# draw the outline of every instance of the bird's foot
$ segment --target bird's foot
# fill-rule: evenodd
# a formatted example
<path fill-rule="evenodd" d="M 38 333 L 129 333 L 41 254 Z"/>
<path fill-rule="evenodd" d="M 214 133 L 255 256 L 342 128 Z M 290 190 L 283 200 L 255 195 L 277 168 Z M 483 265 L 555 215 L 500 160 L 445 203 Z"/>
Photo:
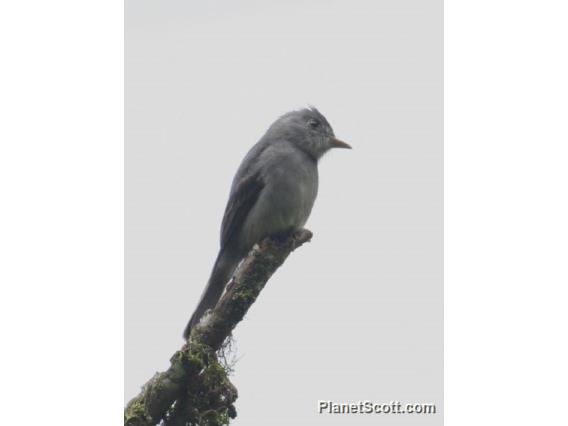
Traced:
<path fill-rule="evenodd" d="M 306 229 L 297 229 L 295 230 L 291 230 L 284 232 L 272 235 L 270 238 L 272 241 L 280 245 L 292 244 L 294 247 L 298 247 L 304 243 L 309 241 L 312 237 L 312 232 Z"/>
<path fill-rule="evenodd" d="M 295 247 L 298 247 L 302 245 L 302 244 L 310 241 L 313 235 L 313 233 L 307 229 L 299 229 L 295 231 L 294 231 L 293 235 L 294 243 Z"/>

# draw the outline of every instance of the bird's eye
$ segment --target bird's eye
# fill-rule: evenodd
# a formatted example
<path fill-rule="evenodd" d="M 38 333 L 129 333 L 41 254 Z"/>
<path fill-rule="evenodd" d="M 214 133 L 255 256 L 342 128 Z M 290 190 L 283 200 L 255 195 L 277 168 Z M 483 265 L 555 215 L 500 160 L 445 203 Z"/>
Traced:
<path fill-rule="evenodd" d="M 314 119 L 310 119 L 308 122 L 308 125 L 309 123 L 310 127 L 315 128 L 319 127 L 320 123 L 318 120 Z"/>

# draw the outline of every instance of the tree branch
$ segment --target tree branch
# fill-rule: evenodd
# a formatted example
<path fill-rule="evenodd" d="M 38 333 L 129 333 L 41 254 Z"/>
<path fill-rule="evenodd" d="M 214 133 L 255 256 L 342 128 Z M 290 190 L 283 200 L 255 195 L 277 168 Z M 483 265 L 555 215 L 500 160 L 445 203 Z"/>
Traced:
<path fill-rule="evenodd" d="M 162 373 L 157 373 L 145 384 L 140 393 L 127 404 L 124 415 L 124 426 L 155 426 L 161 422 L 165 425 L 225 425 L 237 415 L 233 404 L 237 397 L 237 389 L 229 382 L 227 371 L 219 362 L 216 353 L 255 301 L 271 276 L 283 263 L 291 252 L 312 238 L 312 233 L 307 230 L 302 230 L 283 238 L 269 237 L 252 249 L 237 269 L 225 292 L 215 307 L 192 331 L 188 341 L 172 356 L 170 368 Z"/>

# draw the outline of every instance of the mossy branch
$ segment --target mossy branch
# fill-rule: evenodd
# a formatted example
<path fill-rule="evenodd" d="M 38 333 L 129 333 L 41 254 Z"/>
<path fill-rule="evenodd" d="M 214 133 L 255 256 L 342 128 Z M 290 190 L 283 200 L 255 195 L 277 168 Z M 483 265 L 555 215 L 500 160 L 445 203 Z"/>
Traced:
<path fill-rule="evenodd" d="M 145 384 L 140 393 L 127 404 L 124 415 L 124 426 L 152 426 L 159 425 L 208 426 L 227 425 L 230 419 L 237 415 L 233 404 L 237 397 L 237 391 L 228 378 L 228 371 L 219 363 L 217 352 L 257 298 L 271 276 L 283 263 L 291 252 L 312 238 L 312 233 L 307 230 L 300 230 L 289 236 L 282 238 L 271 237 L 264 240 L 252 249 L 237 269 L 225 292 L 213 310 L 193 329 L 189 338 L 182 348 L 172 356 L 170 368 L 162 373 L 157 373 Z"/>

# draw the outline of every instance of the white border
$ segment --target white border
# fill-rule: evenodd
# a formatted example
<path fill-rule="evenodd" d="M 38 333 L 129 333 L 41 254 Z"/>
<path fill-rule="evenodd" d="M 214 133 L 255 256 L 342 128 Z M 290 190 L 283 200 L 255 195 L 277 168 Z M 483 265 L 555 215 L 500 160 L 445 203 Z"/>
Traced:
<path fill-rule="evenodd" d="M 8 425 L 121 425 L 123 404 L 123 32 L 123 4 L 115 0 L 91 2 L 37 1 L 3 2 L 0 8 L 0 42 L 1 46 L 0 89 L 0 178 L 2 207 L 0 211 L 0 278 L 2 293 L 0 297 L 1 363 L 0 399 L 2 407 L 2 423 Z"/>
<path fill-rule="evenodd" d="M 568 425 L 566 405 L 567 361 L 567 336 L 568 192 L 568 120 L 567 3 L 560 1 L 529 2 L 484 0 L 473 2 L 447 0 L 445 6 L 445 396 L 446 424 L 464 426 L 519 424 Z"/>
<path fill-rule="evenodd" d="M 95 2 L 39 1 L 3 2 L 0 12 L 0 38 L 2 46 L 0 117 L 1 253 L 0 323 L 3 348 L 1 353 L 3 422 L 7 424 L 118 425 L 122 421 L 123 279 L 123 12 L 121 3 L 109 0 Z M 565 401 L 567 347 L 566 343 L 567 227 L 567 77 L 566 47 L 568 6 L 562 1 L 521 2 L 488 0 L 473 2 L 446 0 L 446 84 L 445 96 L 446 290 L 446 424 L 463 426 L 485 424 L 567 424 Z"/>

